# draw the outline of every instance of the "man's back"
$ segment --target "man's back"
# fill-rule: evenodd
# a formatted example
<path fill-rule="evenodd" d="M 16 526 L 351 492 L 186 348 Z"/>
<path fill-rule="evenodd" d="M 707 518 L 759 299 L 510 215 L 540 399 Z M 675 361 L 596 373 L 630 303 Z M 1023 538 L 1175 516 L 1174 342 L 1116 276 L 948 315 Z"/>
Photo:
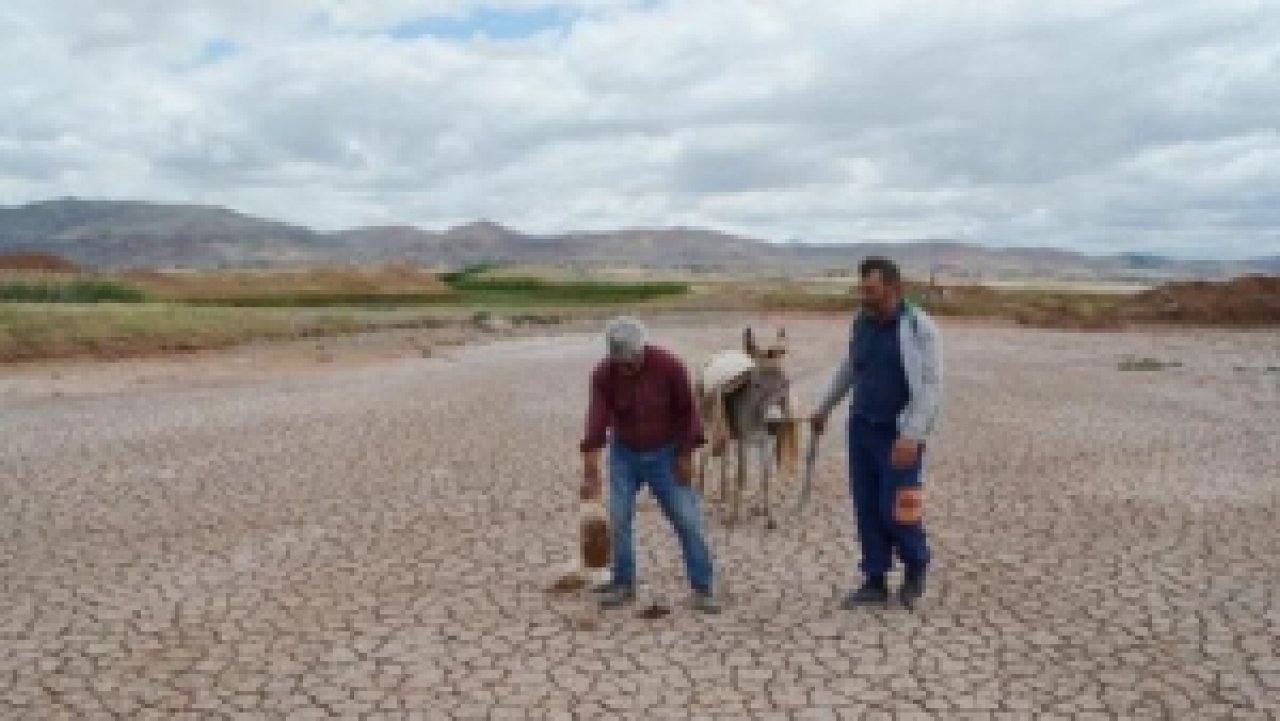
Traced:
<path fill-rule="evenodd" d="M 607 429 L 612 429 L 616 439 L 636 450 L 651 450 L 674 443 L 682 450 L 690 450 L 701 443 L 700 424 L 688 374 L 683 364 L 670 351 L 650 345 L 644 348 L 644 358 L 637 372 L 628 375 L 616 362 L 606 359 L 600 362 L 592 373 L 590 402 L 585 439 L 582 445 L 584 451 L 600 448 L 605 444 Z"/>

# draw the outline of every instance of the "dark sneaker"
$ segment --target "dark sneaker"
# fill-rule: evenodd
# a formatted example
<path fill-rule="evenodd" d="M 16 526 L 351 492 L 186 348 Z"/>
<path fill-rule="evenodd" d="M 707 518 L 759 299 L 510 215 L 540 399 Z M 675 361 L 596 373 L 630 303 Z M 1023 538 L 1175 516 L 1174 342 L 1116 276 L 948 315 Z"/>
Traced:
<path fill-rule="evenodd" d="M 911 609 L 924 594 L 925 590 L 925 573 L 924 569 L 916 570 L 908 569 L 904 576 L 904 580 L 899 590 L 899 601 L 906 609 Z"/>
<path fill-rule="evenodd" d="M 625 585 L 613 585 L 600 592 L 599 604 L 602 609 L 612 609 L 619 608 L 633 603 L 636 599 L 636 595 L 634 587 Z"/>
<path fill-rule="evenodd" d="M 616 588 L 616 584 L 611 581 L 596 584 L 590 587 L 591 593 L 601 594 L 610 592 Z"/>
<path fill-rule="evenodd" d="M 846 595 L 841 604 L 841 608 L 845 610 L 851 610 L 862 607 L 877 605 L 887 605 L 889 598 L 888 588 L 883 577 L 873 579 L 869 579 L 859 588 Z"/>
<path fill-rule="evenodd" d="M 694 609 L 700 612 L 711 615 L 719 614 L 722 609 L 720 602 L 714 596 L 710 591 L 694 591 L 692 604 Z"/>

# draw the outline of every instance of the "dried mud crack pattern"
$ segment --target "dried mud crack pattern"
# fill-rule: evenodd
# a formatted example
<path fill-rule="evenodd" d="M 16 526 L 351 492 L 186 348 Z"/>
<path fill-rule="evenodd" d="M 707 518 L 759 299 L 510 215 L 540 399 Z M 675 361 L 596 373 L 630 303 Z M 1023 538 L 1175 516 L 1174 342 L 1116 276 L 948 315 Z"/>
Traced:
<path fill-rule="evenodd" d="M 1275 332 L 1053 333 L 959 325 L 946 328 L 949 380 L 944 433 L 930 449 L 927 508 L 937 562 L 922 610 L 838 611 L 838 594 L 856 579 L 854 542 L 838 423 L 824 446 L 816 497 L 802 521 L 769 533 L 757 518 L 728 533 L 710 507 L 710 541 L 729 594 L 724 615 L 705 619 L 687 609 L 675 539 L 651 506 L 638 514 L 641 605 L 663 602 L 675 612 L 648 622 L 627 611 L 589 618 L 587 595 L 544 593 L 577 549 L 576 445 L 587 371 L 599 345 L 590 335 L 518 340 L 462 350 L 452 360 L 411 359 L 203 387 L 171 383 L 77 397 L 29 397 L 0 407 L 0 718 L 181 718 L 1276 718 L 1280 711 L 1280 391 L 1276 375 L 1248 370 L 1277 365 Z M 800 397 L 811 403 L 843 347 L 844 322 L 816 320 L 790 323 Z M 656 336 L 690 358 L 736 342 L 739 329 L 728 324 L 659 329 Z M 1116 370 L 1126 355 L 1176 359 L 1182 366 L 1143 374 Z"/>

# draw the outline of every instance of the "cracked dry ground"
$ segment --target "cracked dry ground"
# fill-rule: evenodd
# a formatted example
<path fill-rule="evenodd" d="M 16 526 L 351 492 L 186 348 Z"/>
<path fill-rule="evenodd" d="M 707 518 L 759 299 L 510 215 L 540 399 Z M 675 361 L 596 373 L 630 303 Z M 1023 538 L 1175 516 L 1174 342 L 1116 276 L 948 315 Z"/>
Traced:
<path fill-rule="evenodd" d="M 16 382 L 0 395 L 0 718 L 99 718 L 1276 718 L 1280 711 L 1280 521 L 1280 398 L 1276 333 L 1164 331 L 1117 335 L 1052 333 L 960 324 L 946 326 L 949 383 L 944 433 L 931 450 L 928 513 L 937 562 L 923 609 L 840 612 L 836 595 L 855 581 L 853 537 L 838 433 L 824 443 L 816 499 L 801 522 L 767 533 L 758 517 L 731 532 L 713 518 L 710 537 L 728 597 L 722 617 L 699 617 L 686 607 L 675 542 L 651 504 L 638 518 L 642 602 L 662 599 L 676 611 L 655 622 L 621 611 L 587 624 L 587 599 L 544 592 L 575 552 L 577 441 L 587 372 L 600 344 L 592 335 L 516 340 L 456 350 L 452 358 L 412 358 L 208 383 L 183 380 L 181 361 L 165 383 L 79 385 L 59 396 Z M 789 321 L 800 402 L 810 405 L 843 347 L 843 320 Z M 658 339 L 692 358 L 737 341 L 739 325 L 728 321 L 657 329 Z M 1182 368 L 1121 373 L 1117 362 L 1130 354 L 1182 361 Z"/>

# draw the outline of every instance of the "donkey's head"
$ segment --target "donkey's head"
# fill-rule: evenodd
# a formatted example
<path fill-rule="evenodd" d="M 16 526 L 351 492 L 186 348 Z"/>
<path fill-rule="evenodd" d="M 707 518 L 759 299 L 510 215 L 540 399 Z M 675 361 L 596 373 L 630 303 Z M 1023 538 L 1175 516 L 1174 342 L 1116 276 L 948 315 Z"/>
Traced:
<path fill-rule="evenodd" d="M 739 417 L 745 427 L 741 436 L 759 438 L 766 434 L 776 435 L 775 456 L 780 466 L 793 468 L 798 454 L 797 426 L 794 420 L 790 389 L 791 383 L 785 365 L 787 342 L 785 330 L 780 328 L 771 340 L 764 344 L 758 343 L 752 330 L 749 326 L 743 334 L 744 351 L 755 363 L 750 382 L 744 390 Z"/>
<path fill-rule="evenodd" d="M 748 326 L 743 333 L 744 350 L 756 363 L 761 368 L 780 370 L 785 359 L 787 348 L 785 329 L 779 328 L 775 337 L 769 342 L 762 345 L 757 342 L 753 330 Z"/>
<path fill-rule="evenodd" d="M 750 387 L 753 398 L 751 405 L 763 416 L 769 419 L 786 417 L 790 383 L 784 364 L 787 350 L 785 330 L 780 329 L 775 337 L 767 344 L 758 343 L 752 330 L 749 326 L 744 332 L 743 340 L 745 353 L 750 356 L 756 365 L 752 373 Z"/>

